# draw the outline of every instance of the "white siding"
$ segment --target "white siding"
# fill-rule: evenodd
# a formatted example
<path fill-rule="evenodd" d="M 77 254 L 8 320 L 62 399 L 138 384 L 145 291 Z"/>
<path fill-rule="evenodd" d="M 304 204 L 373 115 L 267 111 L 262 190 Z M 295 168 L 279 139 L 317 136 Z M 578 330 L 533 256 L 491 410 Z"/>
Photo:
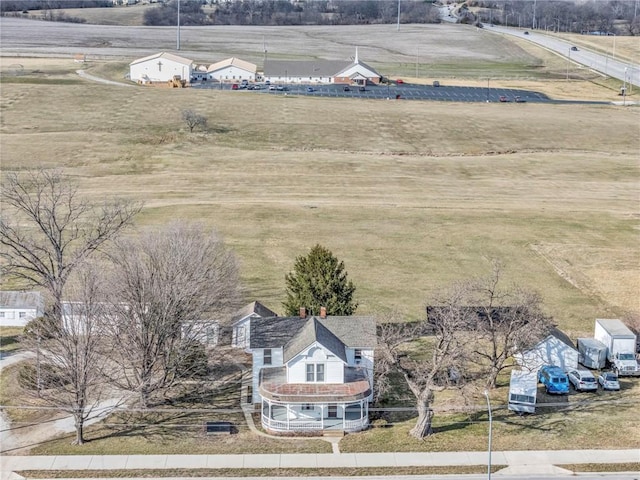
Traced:
<path fill-rule="evenodd" d="M 36 308 L 0 308 L 0 326 L 17 326 L 21 327 L 25 326 L 27 322 L 39 316 L 39 310 Z"/>
<path fill-rule="evenodd" d="M 554 365 L 559 367 L 565 371 L 572 368 L 578 368 L 578 360 L 579 352 L 575 349 L 553 336 L 550 336 L 531 349 L 513 356 L 519 365 L 530 371 L 537 371 L 542 365 Z"/>
<path fill-rule="evenodd" d="M 252 352 L 253 359 L 252 380 L 252 397 L 254 403 L 259 403 L 261 400 L 258 389 L 259 387 L 259 378 L 260 370 L 265 366 L 263 362 L 264 354 L 264 349 L 253 349 Z M 283 365 L 283 352 L 282 348 L 271 348 L 272 356 L 272 364 L 265 367 L 274 367 Z"/>
<path fill-rule="evenodd" d="M 177 62 L 167 58 L 158 57 L 146 61 L 130 65 L 130 80 L 137 82 L 137 81 L 166 82 L 172 79 L 175 75 L 179 75 L 183 79 L 190 81 L 192 74 L 192 67 L 183 63 Z"/>
<path fill-rule="evenodd" d="M 255 80 L 255 76 L 253 72 L 248 71 L 235 66 L 229 66 L 219 70 L 208 72 L 214 80 L 225 82 L 232 82 L 235 80 L 241 80 L 245 79 L 251 81 Z"/>
<path fill-rule="evenodd" d="M 288 362 L 288 383 L 307 383 L 306 372 L 307 364 L 324 364 L 324 381 L 320 383 L 344 383 L 344 362 L 329 351 L 323 348 L 320 344 L 315 343 Z"/>

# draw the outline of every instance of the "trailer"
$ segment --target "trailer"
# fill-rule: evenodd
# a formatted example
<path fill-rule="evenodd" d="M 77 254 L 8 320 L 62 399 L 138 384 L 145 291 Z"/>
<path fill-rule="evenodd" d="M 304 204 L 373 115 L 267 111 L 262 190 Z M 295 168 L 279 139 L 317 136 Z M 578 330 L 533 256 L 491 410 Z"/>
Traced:
<path fill-rule="evenodd" d="M 635 354 L 636 345 L 637 339 L 635 334 L 619 319 L 596 319 L 594 337 L 601 342 L 607 347 L 607 359 L 613 369 L 619 376 L 630 375 L 640 375 L 640 369 Z"/>
<path fill-rule="evenodd" d="M 580 355 L 579 360 L 581 364 L 588 368 L 599 370 L 605 368 L 607 359 L 607 346 L 594 338 L 577 338 L 577 347 Z"/>
<path fill-rule="evenodd" d="M 528 413 L 535 413 L 535 409 L 537 394 L 537 373 L 524 370 L 512 370 L 510 383 L 508 405 L 508 409 L 519 414 Z"/>

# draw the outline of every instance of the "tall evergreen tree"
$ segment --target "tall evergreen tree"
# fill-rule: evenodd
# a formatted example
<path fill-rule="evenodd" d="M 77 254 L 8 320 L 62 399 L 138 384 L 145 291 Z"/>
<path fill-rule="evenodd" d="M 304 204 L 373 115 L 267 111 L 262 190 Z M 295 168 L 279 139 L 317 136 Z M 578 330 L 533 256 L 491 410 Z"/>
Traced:
<path fill-rule="evenodd" d="M 358 306 L 354 299 L 355 286 L 347 277 L 344 262 L 340 261 L 326 248 L 318 244 L 310 250 L 309 255 L 297 257 L 293 271 L 285 276 L 287 291 L 287 298 L 283 305 L 287 315 L 297 315 L 301 306 L 305 307 L 310 314 L 320 314 L 320 307 L 326 307 L 328 315 L 352 315 Z"/>

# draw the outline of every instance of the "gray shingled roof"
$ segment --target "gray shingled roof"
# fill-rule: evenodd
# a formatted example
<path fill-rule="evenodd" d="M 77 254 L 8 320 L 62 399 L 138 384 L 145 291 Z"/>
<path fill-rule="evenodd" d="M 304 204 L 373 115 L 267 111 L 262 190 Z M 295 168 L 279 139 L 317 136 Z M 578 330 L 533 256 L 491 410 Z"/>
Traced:
<path fill-rule="evenodd" d="M 284 362 L 287 362 L 310 345 L 317 341 L 319 343 L 345 362 L 347 362 L 345 348 L 345 344 L 339 339 L 321 323 L 317 317 L 311 317 L 307 323 L 291 338 L 284 347 Z"/>
<path fill-rule="evenodd" d="M 374 348 L 376 344 L 376 322 L 372 317 L 364 316 L 329 316 L 325 318 L 315 317 L 300 318 L 296 317 L 257 318 L 251 320 L 251 331 L 250 348 L 284 348 L 290 351 L 297 350 L 292 354 L 294 355 L 317 340 L 332 351 L 339 348 L 344 352 L 344 347 L 359 348 Z M 306 326 L 308 331 L 300 332 Z M 337 342 L 341 343 L 342 347 L 339 347 Z"/>
<path fill-rule="evenodd" d="M 254 301 L 247 305 L 242 308 L 235 313 L 232 318 L 232 323 L 235 323 L 240 320 L 250 315 L 255 314 L 261 317 L 277 317 L 277 314 L 257 301 Z"/>
<path fill-rule="evenodd" d="M 5 308 L 27 309 L 28 308 L 42 308 L 44 303 L 41 293 L 37 291 L 0 291 L 0 307 Z"/>
<path fill-rule="evenodd" d="M 351 65 L 353 65 L 353 61 L 342 61 L 322 60 L 300 61 L 267 60 L 264 65 L 264 76 L 269 77 L 281 76 L 296 77 L 332 77 L 344 70 Z"/>

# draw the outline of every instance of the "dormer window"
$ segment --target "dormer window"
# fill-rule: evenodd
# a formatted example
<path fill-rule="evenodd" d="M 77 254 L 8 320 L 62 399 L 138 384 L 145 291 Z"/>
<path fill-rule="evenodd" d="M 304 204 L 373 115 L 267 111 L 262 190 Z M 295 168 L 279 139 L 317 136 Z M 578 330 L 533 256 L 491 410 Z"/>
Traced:
<path fill-rule="evenodd" d="M 316 364 L 312 363 L 308 363 L 306 366 L 306 381 L 310 383 L 321 383 L 325 381 L 325 365 L 321 363 Z"/>
<path fill-rule="evenodd" d="M 360 364 L 362 361 L 362 350 L 360 349 L 355 349 L 354 354 L 354 360 L 356 364 Z"/>

